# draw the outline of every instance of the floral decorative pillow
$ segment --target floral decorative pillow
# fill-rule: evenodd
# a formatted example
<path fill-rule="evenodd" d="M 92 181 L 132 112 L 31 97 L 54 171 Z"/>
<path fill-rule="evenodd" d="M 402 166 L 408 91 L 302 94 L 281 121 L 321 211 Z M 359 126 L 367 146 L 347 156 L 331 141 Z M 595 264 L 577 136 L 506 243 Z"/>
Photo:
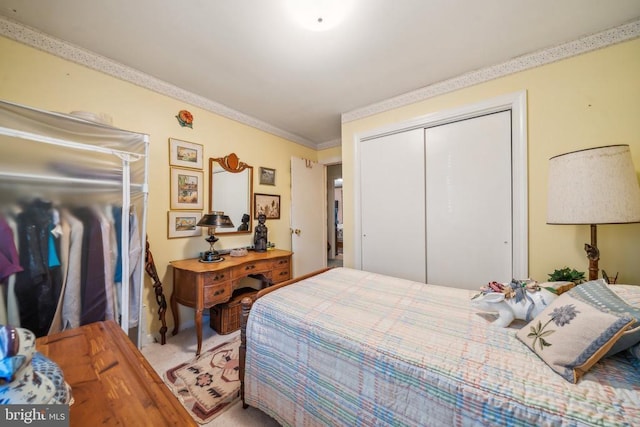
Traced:
<path fill-rule="evenodd" d="M 572 292 L 570 291 L 562 294 L 528 324 L 517 332 L 515 336 L 539 356 L 545 363 L 569 382 L 575 383 L 599 360 L 608 352 L 629 326 L 635 322 L 634 317 L 605 312 L 578 298 Z"/>

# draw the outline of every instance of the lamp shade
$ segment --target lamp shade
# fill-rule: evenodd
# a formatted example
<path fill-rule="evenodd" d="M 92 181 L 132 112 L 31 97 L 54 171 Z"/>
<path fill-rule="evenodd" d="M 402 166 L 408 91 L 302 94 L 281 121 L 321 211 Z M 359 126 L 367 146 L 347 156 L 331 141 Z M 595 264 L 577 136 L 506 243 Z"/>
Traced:
<path fill-rule="evenodd" d="M 608 224 L 640 222 L 640 188 L 628 145 L 611 145 L 572 152 L 552 157 L 549 163 L 547 224 Z"/>
<path fill-rule="evenodd" d="M 233 228 L 234 225 L 229 217 L 222 212 L 218 211 L 215 211 L 208 214 L 205 214 L 197 224 L 198 226 L 216 228 Z"/>

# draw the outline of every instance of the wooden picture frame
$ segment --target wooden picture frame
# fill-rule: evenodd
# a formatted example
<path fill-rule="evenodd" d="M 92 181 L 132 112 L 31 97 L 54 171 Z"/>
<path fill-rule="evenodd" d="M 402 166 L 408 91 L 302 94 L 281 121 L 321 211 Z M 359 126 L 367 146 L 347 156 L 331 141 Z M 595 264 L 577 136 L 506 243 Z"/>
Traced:
<path fill-rule="evenodd" d="M 169 138 L 169 162 L 170 166 L 177 166 L 187 168 L 202 170 L 204 165 L 203 156 L 203 145 L 172 138 Z"/>
<path fill-rule="evenodd" d="M 202 211 L 204 206 L 203 200 L 204 196 L 203 190 L 204 186 L 204 180 L 203 171 L 199 171 L 195 170 L 176 167 L 171 167 L 170 180 L 170 210 L 197 210 Z"/>
<path fill-rule="evenodd" d="M 257 219 L 259 214 L 265 214 L 267 219 L 280 219 L 280 195 L 262 194 L 258 193 L 254 193 L 254 219 Z"/>
<path fill-rule="evenodd" d="M 276 170 L 274 169 L 263 167 L 259 167 L 259 183 L 262 185 L 268 185 L 275 186 L 275 176 Z"/>
<path fill-rule="evenodd" d="M 192 237 L 201 236 L 202 234 L 203 227 L 197 226 L 197 224 L 200 220 L 202 216 L 202 212 L 192 211 L 168 211 L 167 224 L 168 233 L 167 236 L 169 239 L 176 238 Z"/>

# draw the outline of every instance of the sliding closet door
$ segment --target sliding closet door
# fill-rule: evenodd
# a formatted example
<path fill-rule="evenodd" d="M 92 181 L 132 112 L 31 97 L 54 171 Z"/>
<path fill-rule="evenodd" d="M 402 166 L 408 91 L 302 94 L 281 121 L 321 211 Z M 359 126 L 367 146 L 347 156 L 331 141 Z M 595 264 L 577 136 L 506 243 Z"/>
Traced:
<path fill-rule="evenodd" d="M 509 281 L 512 277 L 511 116 L 510 111 L 506 111 L 426 129 L 425 133 L 426 161 L 426 237 L 427 283 L 472 289 L 476 289 L 490 281 Z"/>
<path fill-rule="evenodd" d="M 424 129 L 414 130 L 363 141 L 360 154 L 361 188 L 361 225 L 362 269 L 423 282 L 425 281 L 425 234 L 424 211 L 425 207 L 424 188 Z"/>

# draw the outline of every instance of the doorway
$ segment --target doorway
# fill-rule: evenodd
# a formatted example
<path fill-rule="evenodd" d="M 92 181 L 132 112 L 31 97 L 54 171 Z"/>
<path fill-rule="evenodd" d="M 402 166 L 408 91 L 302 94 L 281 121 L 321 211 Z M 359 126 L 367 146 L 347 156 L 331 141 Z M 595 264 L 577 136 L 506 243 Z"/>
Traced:
<path fill-rule="evenodd" d="M 342 164 L 333 164 L 327 166 L 327 205 L 328 209 L 327 216 L 327 267 L 343 267 L 343 207 L 342 184 Z"/>

